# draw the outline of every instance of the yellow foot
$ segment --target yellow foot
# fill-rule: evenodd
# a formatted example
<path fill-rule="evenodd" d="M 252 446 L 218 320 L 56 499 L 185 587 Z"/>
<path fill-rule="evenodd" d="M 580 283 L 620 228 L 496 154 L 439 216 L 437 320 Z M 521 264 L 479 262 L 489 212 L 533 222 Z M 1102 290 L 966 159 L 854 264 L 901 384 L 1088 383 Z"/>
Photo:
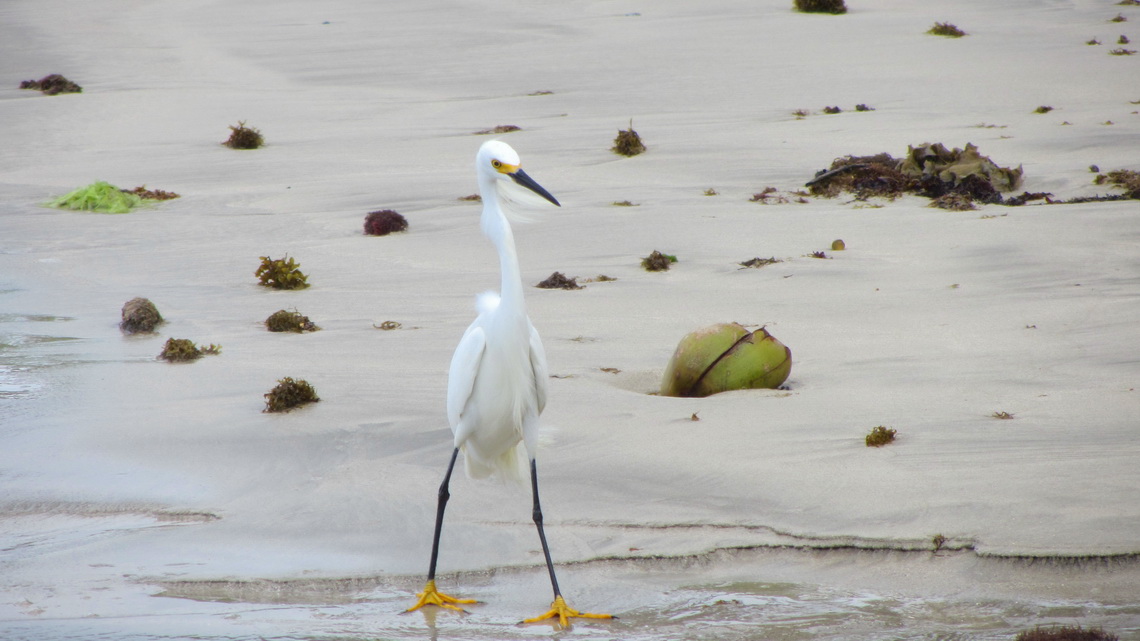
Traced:
<path fill-rule="evenodd" d="M 580 612 L 568 606 L 562 596 L 557 596 L 551 606 L 550 610 L 544 614 L 537 617 L 524 620 L 523 623 L 530 623 L 537 622 L 549 619 L 557 618 L 562 627 L 569 627 L 569 618 L 614 619 L 612 614 L 599 614 Z"/>
<path fill-rule="evenodd" d="M 406 612 L 414 611 L 426 605 L 434 605 L 466 613 L 464 609 L 454 604 L 467 604 L 478 603 L 478 601 L 473 599 L 458 599 L 442 593 L 437 590 L 434 580 L 429 580 L 426 584 L 423 592 L 417 594 L 418 600 L 416 604 L 406 610 Z"/>

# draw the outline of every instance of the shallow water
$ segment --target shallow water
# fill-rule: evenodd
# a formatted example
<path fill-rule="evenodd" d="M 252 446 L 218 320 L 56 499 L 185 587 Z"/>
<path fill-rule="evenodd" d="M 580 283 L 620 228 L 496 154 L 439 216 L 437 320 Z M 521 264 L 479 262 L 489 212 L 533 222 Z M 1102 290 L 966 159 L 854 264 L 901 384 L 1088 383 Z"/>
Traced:
<path fill-rule="evenodd" d="M 536 614 L 547 603 L 549 587 L 542 567 L 513 568 L 440 577 L 441 590 L 483 600 L 466 615 L 434 610 L 403 614 L 422 580 L 414 577 L 375 577 L 273 581 L 176 581 L 157 586 L 144 580 L 84 597 L 106 614 L 40 619 L 28 601 L 24 618 L 0 621 L 3 639 L 241 640 L 398 639 L 531 639 L 551 637 L 599 639 L 771 639 L 775 640 L 840 639 L 1010 639 L 1020 631 L 1040 625 L 1100 626 L 1126 640 L 1140 638 L 1140 606 L 1127 596 L 1137 571 L 1135 559 L 1092 563 L 1030 562 L 980 558 L 967 551 L 941 555 L 843 550 L 821 551 L 762 549 L 732 550 L 685 558 L 597 561 L 561 567 L 561 579 L 571 606 L 619 614 L 618 621 L 581 621 L 566 631 L 549 624 L 518 625 L 519 619 Z"/>
<path fill-rule="evenodd" d="M 0 400 L 26 398 L 34 395 L 44 389 L 43 370 L 75 361 L 75 356 L 67 353 L 67 344 L 77 339 L 67 336 L 55 335 L 47 333 L 59 330 L 73 318 L 40 314 L 0 313 Z"/>

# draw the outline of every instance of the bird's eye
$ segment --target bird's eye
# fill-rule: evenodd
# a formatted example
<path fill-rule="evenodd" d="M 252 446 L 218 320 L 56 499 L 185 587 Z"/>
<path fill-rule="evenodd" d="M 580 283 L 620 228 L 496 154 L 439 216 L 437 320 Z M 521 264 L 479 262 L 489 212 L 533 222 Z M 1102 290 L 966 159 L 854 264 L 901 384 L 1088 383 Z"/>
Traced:
<path fill-rule="evenodd" d="M 502 164 L 498 159 L 493 159 L 491 163 L 494 168 L 497 169 L 501 168 Z"/>

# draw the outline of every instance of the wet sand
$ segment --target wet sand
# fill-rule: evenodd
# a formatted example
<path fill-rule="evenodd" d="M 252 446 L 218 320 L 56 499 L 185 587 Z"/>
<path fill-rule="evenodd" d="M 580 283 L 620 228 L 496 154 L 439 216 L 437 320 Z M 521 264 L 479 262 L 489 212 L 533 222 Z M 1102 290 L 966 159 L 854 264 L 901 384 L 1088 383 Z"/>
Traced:
<path fill-rule="evenodd" d="M 498 262 L 478 227 L 471 162 L 485 129 L 510 123 L 522 129 L 501 136 L 564 206 L 516 229 L 525 285 L 551 275 L 616 277 L 572 292 L 527 288 L 529 310 L 550 359 L 549 443 L 539 456 L 548 533 L 572 606 L 621 614 L 619 623 L 576 625 L 573 634 L 603 638 L 749 638 L 759 625 L 773 638 L 1004 638 L 1040 622 L 1103 625 L 1126 639 L 1140 639 L 1138 373 L 1138 220 L 1134 201 L 940 211 L 920 197 L 866 201 L 793 196 L 838 156 L 905 152 L 910 144 L 974 145 L 1000 165 L 1025 168 L 1024 190 L 1069 198 L 1111 193 L 1088 168 L 1138 170 L 1137 57 L 1108 54 L 1140 13 L 1114 4 L 965 3 L 935 8 L 888 1 L 837 16 L 800 16 L 782 2 L 526 4 L 289 5 L 156 2 L 96 10 L 53 1 L 5 8 L 0 49 L 0 442 L 0 628 L 10 638 L 374 638 L 543 636 L 550 628 L 514 628 L 549 602 L 525 487 L 455 479 L 439 564 L 448 586 L 489 602 L 464 619 L 396 614 L 423 584 L 437 487 L 451 446 L 443 405 L 448 360 L 481 292 L 498 286 Z M 651 395 L 678 340 L 694 328 L 729 321 L 765 327 L 793 350 L 788 388 L 680 400 Z M 183 197 L 117 217 L 46 209 L 41 203 L 95 180 L 176 191 Z M 284 375 L 310 380 L 323 401 L 283 416 L 262 414 L 263 395 Z M 252 276 L 261 256 L 296 257 L 313 286 L 301 292 L 266 291 Z M 123 336 L 117 327 L 121 305 L 137 295 L 153 299 L 168 322 L 153 336 Z M 185 366 L 154 359 L 169 336 L 222 345 L 222 353 Z M 389 207 L 407 216 L 410 231 L 381 239 L 361 234 L 365 212 Z M 260 322 L 283 307 L 309 315 L 322 331 L 288 336 L 266 333 Z M 47 97 L 16 86 L 55 72 L 84 85 L 84 93 Z M 267 147 L 239 153 L 219 144 L 242 119 L 264 132 Z M 608 151 L 631 117 L 649 152 L 627 160 Z M 670 272 L 646 273 L 638 264 L 654 249 L 679 257 Z M 895 444 L 867 449 L 862 436 L 879 424 L 898 430 Z M 953 21 L 970 34 L 956 41 L 924 34 L 935 21 Z M 791 202 L 763 204 L 749 199 L 771 185 Z M 739 267 L 753 256 L 782 260 L 759 270 Z"/>

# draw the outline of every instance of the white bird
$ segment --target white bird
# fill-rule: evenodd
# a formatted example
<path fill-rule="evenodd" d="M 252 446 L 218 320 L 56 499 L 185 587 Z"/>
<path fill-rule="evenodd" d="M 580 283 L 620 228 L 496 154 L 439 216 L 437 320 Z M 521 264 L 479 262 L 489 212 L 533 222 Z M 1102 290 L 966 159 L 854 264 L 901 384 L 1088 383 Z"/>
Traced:
<path fill-rule="evenodd" d="M 559 207 L 558 201 L 520 168 L 519 155 L 508 144 L 492 139 L 481 146 L 476 157 L 476 170 L 483 207 L 480 226 L 499 252 L 501 271 L 500 295 L 489 292 L 478 297 L 478 316 L 464 333 L 450 364 L 447 398 L 447 416 L 454 435 L 454 448 L 438 494 L 437 513 L 427 583 L 409 612 L 430 604 L 463 612 L 459 604 L 477 602 L 470 599 L 459 599 L 439 592 L 434 582 L 443 517 L 449 494 L 450 477 L 459 454 L 462 450 L 467 474 L 474 479 L 493 475 L 520 478 L 520 447 L 524 448 L 529 464 L 533 497 L 533 519 L 537 528 L 555 596 L 548 612 L 524 623 L 556 618 L 564 628 L 571 617 L 609 619 L 612 615 L 581 613 L 569 607 L 561 594 L 545 536 L 537 482 L 536 453 L 540 417 L 546 402 L 547 362 L 541 341 L 526 312 L 520 270 L 512 230 L 503 206 L 514 202 L 509 190 L 518 184 Z"/>

